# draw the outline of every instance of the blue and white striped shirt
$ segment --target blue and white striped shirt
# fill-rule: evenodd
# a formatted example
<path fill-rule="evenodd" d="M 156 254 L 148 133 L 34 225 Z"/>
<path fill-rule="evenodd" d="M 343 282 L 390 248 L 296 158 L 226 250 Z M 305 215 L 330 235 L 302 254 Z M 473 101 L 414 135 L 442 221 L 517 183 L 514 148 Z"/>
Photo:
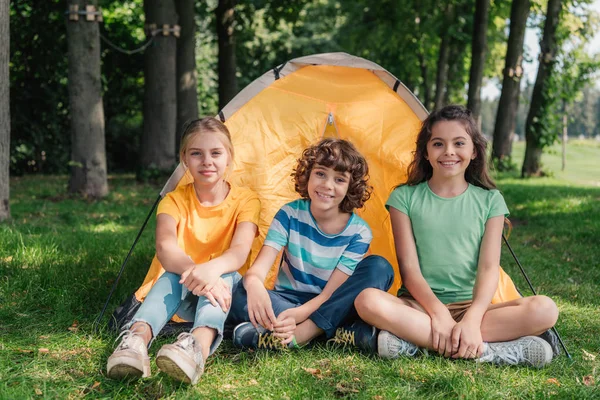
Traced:
<path fill-rule="evenodd" d="M 357 215 L 353 213 L 343 231 L 337 234 L 330 235 L 321 231 L 310 211 L 310 200 L 301 199 L 287 204 L 280 209 L 275 216 L 267 234 L 264 244 L 280 251 L 284 246 L 283 260 L 275 286 L 275 290 L 290 290 L 320 294 L 336 267 L 347 275 L 352 275 L 357 265 L 363 258 L 369 247 L 372 237 L 372 233 L 367 223 Z"/>

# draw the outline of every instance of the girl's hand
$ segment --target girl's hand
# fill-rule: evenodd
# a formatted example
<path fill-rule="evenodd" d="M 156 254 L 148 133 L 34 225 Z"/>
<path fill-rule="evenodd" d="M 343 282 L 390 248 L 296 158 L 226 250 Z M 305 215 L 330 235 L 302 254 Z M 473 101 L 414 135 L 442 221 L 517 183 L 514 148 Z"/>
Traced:
<path fill-rule="evenodd" d="M 276 320 L 280 321 L 283 318 L 292 317 L 297 325 L 307 320 L 312 312 L 304 305 L 288 309 L 279 314 Z"/>
<path fill-rule="evenodd" d="M 452 335 L 453 329 L 456 323 L 448 311 L 447 311 L 440 316 L 431 316 L 432 340 L 432 348 L 441 355 L 448 357 L 451 355 L 452 347 Z"/>
<path fill-rule="evenodd" d="M 231 289 L 227 283 L 221 278 L 219 278 L 216 284 L 210 291 L 206 292 L 201 292 L 198 296 L 205 296 L 211 303 L 215 307 L 220 306 L 223 312 L 227 312 L 231 306 L 231 302 L 232 298 Z"/>
<path fill-rule="evenodd" d="M 212 267 L 207 263 L 203 263 L 188 269 L 182 274 L 179 283 L 184 285 L 191 292 L 195 295 L 201 295 L 202 293 L 206 293 L 212 290 L 217 281 L 220 277 L 220 273 L 218 269 Z"/>
<path fill-rule="evenodd" d="M 282 339 L 282 344 L 286 345 L 293 341 L 296 327 L 296 321 L 293 315 L 292 308 L 281 312 L 273 326 L 273 335 L 278 338 Z"/>
<path fill-rule="evenodd" d="M 263 286 L 262 282 L 257 281 L 255 284 L 250 284 L 247 289 L 248 309 L 249 318 L 254 327 L 257 328 L 259 324 L 266 329 L 273 331 L 274 329 L 274 325 L 277 319 L 275 316 L 267 289 Z"/>
<path fill-rule="evenodd" d="M 463 320 L 454 326 L 452 333 L 452 358 L 475 358 L 480 357 L 483 352 L 483 344 L 480 326 L 480 324 L 470 322 L 470 321 Z"/>

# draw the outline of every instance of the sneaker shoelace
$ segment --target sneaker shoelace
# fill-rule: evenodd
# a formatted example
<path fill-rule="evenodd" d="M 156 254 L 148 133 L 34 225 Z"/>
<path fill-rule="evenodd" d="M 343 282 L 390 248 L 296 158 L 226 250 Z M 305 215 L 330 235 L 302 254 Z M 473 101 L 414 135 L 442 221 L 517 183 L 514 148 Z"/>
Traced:
<path fill-rule="evenodd" d="M 194 336 L 188 332 L 184 332 L 179 334 L 177 340 L 174 345 L 180 348 L 186 352 L 196 363 L 200 363 L 201 358 L 202 360 L 202 355 L 200 351 L 196 351 L 195 340 Z"/>
<path fill-rule="evenodd" d="M 340 345 L 355 345 L 355 332 L 351 331 L 345 329 L 340 327 L 336 330 L 336 334 L 333 338 L 328 340 L 327 343 L 335 344 Z"/>
<path fill-rule="evenodd" d="M 282 344 L 281 340 L 270 333 L 270 332 L 258 333 L 258 339 L 257 348 L 270 349 L 287 349 L 286 345 Z"/>
<path fill-rule="evenodd" d="M 116 341 L 117 341 L 122 338 L 121 342 L 120 342 L 115 351 L 118 350 L 125 350 L 129 349 L 138 350 L 133 346 L 135 345 L 134 341 L 137 336 L 138 336 L 135 332 L 128 329 L 123 331 L 122 331 L 115 340 Z"/>
<path fill-rule="evenodd" d="M 392 340 L 387 343 L 392 352 L 397 354 L 402 355 L 414 356 L 418 350 L 417 346 L 403 339 L 397 338 L 397 340 Z"/>
<path fill-rule="evenodd" d="M 502 363 L 510 365 L 514 365 L 519 363 L 525 359 L 524 353 L 522 345 L 509 344 L 503 345 L 492 345 L 488 344 L 490 347 L 490 354 L 481 357 L 481 361 L 496 363 Z M 495 347 L 500 347 L 497 349 L 493 348 Z"/>

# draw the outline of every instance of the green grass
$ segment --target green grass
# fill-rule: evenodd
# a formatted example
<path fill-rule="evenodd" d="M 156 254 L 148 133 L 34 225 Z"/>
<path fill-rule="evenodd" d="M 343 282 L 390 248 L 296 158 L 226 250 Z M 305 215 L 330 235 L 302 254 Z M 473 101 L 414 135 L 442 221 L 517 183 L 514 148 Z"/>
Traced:
<path fill-rule="evenodd" d="M 557 327 L 573 357 L 572 362 L 562 355 L 542 370 L 517 367 L 498 367 L 466 361 L 451 361 L 435 356 L 387 361 L 347 350 L 331 349 L 319 345 L 312 349 L 281 353 L 239 352 L 227 341 L 209 361 L 201 382 L 195 387 L 180 385 L 159 373 L 153 361 L 151 378 L 136 381 L 118 382 L 105 378 L 105 363 L 115 345 L 115 334 L 102 325 L 99 332 L 93 332 L 92 325 L 104 302 L 121 264 L 161 187 L 136 184 L 131 175 L 114 176 L 110 181 L 111 195 L 102 201 L 88 201 L 65 195 L 68 177 L 62 176 L 39 177 L 31 176 L 11 179 L 11 208 L 13 220 L 0 226 L 0 399 L 43 398 L 171 398 L 234 398 L 247 399 L 362 398 L 366 399 L 413 398 L 437 399 L 442 398 L 492 399 L 503 398 L 600 398 L 600 249 L 600 170 L 593 167 L 600 158 L 600 147 L 594 142 L 571 142 L 566 172 L 560 172 L 560 155 L 544 155 L 545 166 L 555 171 L 553 177 L 524 180 L 508 175 L 500 176 L 498 183 L 510 208 L 514 229 L 509 240 L 539 293 L 551 296 L 558 303 L 561 313 Z M 110 311 L 136 288 L 143 278 L 153 253 L 154 217 L 132 257 L 111 304 Z M 504 247 L 502 264 L 524 293 L 530 293 L 511 256 Z M 161 338 L 149 351 L 152 357 L 167 339 Z"/>

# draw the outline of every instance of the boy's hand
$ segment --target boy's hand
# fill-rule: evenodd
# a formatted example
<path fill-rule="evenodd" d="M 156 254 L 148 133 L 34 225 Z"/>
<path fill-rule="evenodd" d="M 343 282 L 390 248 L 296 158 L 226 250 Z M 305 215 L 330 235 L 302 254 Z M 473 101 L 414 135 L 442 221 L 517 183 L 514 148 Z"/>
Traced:
<path fill-rule="evenodd" d="M 276 321 L 273 326 L 273 335 L 278 338 L 282 339 L 282 344 L 285 345 L 289 344 L 294 339 L 295 330 L 297 325 L 292 313 L 287 312 L 294 309 L 290 309 L 286 310 L 279 315 Z"/>
<path fill-rule="evenodd" d="M 269 330 L 274 331 L 274 325 L 277 319 L 274 314 L 271 301 L 267 289 L 263 286 L 262 282 L 258 282 L 255 284 L 251 285 L 247 288 L 248 310 L 250 321 L 256 329 L 260 325 Z"/>
<path fill-rule="evenodd" d="M 306 305 L 302 305 L 297 307 L 291 308 L 284 311 L 279 315 L 277 319 L 278 321 L 283 318 L 289 317 L 293 318 L 296 324 L 299 324 L 307 320 L 311 313 L 313 312 L 304 306 Z"/>
<path fill-rule="evenodd" d="M 220 277 L 220 272 L 215 268 L 211 268 L 207 263 L 203 263 L 188 269 L 182 274 L 179 283 L 185 285 L 188 289 L 191 292 L 195 295 L 199 295 L 203 292 L 205 293 L 211 290 L 217 282 Z"/>
<path fill-rule="evenodd" d="M 453 328 L 457 324 L 446 309 L 446 312 L 436 316 L 431 316 L 432 340 L 432 348 L 441 355 L 448 357 L 451 355 L 452 347 L 452 336 Z"/>
<path fill-rule="evenodd" d="M 452 332 L 452 358 L 475 358 L 480 357 L 483 351 L 483 344 L 480 326 L 481 325 L 464 319 L 455 325 Z"/>

